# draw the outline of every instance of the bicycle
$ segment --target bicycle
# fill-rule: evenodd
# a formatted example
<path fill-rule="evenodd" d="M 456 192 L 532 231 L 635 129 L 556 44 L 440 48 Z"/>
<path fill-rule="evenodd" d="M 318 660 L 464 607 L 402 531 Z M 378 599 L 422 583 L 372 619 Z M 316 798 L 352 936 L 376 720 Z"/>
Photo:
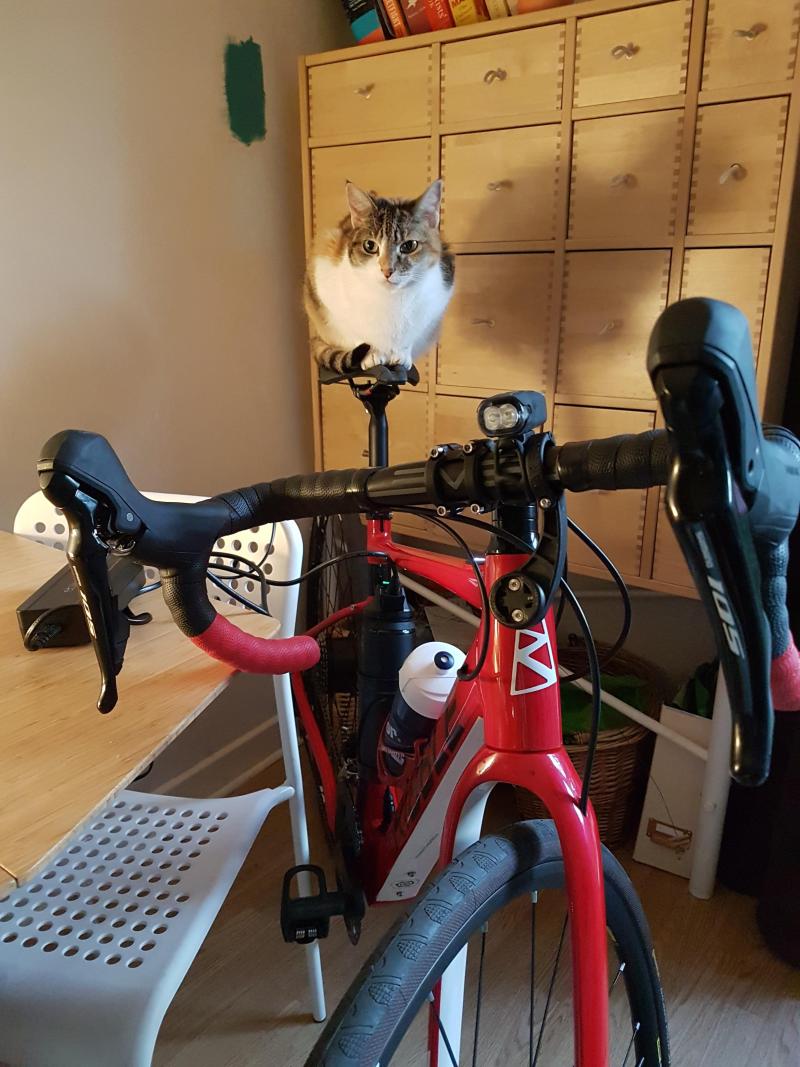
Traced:
<path fill-rule="evenodd" d="M 530 965 L 536 969 L 536 916 L 541 892 L 565 887 L 568 907 L 536 1032 L 533 977 L 527 984 L 516 1047 L 527 1064 L 553 1064 L 547 1028 L 568 925 L 571 942 L 574 1040 L 563 1062 L 580 1067 L 668 1067 L 670 1060 L 665 1006 L 646 919 L 624 870 L 600 845 L 588 792 L 590 765 L 581 782 L 562 748 L 554 600 L 562 589 L 584 630 L 593 687 L 593 736 L 598 732 L 600 666 L 588 625 L 565 578 L 567 518 L 564 492 L 667 485 L 667 508 L 712 625 L 733 708 L 732 773 L 741 783 L 756 784 L 767 776 L 771 749 L 770 650 L 780 654 L 772 671 L 784 702 L 800 707 L 800 669 L 785 610 L 786 543 L 800 504 L 800 444 L 790 433 L 758 424 L 748 326 L 740 312 L 718 302 L 694 299 L 670 306 L 654 326 L 647 363 L 668 429 L 590 442 L 559 444 L 538 429 L 545 421 L 544 397 L 533 393 L 501 394 L 478 407 L 483 437 L 462 446 L 442 446 L 418 463 L 311 474 L 243 488 L 193 505 L 153 502 L 138 494 L 108 442 L 97 435 L 65 430 L 45 444 L 38 467 L 42 489 L 70 522 L 68 556 L 77 576 L 101 673 L 100 710 L 113 708 L 124 648 L 106 578 L 106 553 L 123 551 L 161 571 L 164 594 L 178 626 L 205 652 L 242 670 L 293 673 L 298 709 L 319 783 L 329 832 L 342 851 L 339 893 L 320 892 L 284 915 L 298 940 L 321 933 L 332 912 L 343 914 L 354 939 L 359 929 L 363 890 L 369 903 L 414 897 L 437 862 L 440 870 L 406 918 L 365 965 L 322 1033 L 308 1063 L 384 1066 L 401 1046 L 404 1065 L 418 1054 L 400 1043 L 416 1039 L 432 1067 L 460 1062 L 467 948 L 474 933 L 480 937 L 477 984 L 481 991 L 488 926 L 503 928 L 505 909 L 520 898 L 531 915 Z M 335 767 L 300 677 L 320 659 L 315 634 L 270 642 L 243 634 L 210 606 L 204 581 L 216 538 L 279 519 L 367 512 L 366 548 L 354 550 L 370 564 L 372 595 L 318 624 L 316 636 L 334 633 L 338 623 L 360 617 L 362 633 L 394 627 L 386 662 L 360 664 L 358 723 L 347 715 L 346 762 Z M 410 574 L 448 590 L 480 613 L 480 626 L 451 696 L 429 735 L 407 746 L 398 770 L 387 761 L 385 722 L 398 685 L 397 669 L 414 638 L 399 575 Z M 392 541 L 390 511 L 434 504 L 433 520 L 478 521 L 467 508 L 492 510 L 492 542 L 484 559 L 466 562 Z M 519 823 L 504 836 L 479 837 L 487 795 L 498 781 L 530 789 L 544 801 L 554 821 Z M 379 428 L 396 381 L 364 386 L 363 400 L 373 407 L 373 459 L 386 438 Z M 475 1007 L 471 1063 L 479 1062 L 480 1000 Z M 609 973 L 607 929 L 616 961 Z"/>

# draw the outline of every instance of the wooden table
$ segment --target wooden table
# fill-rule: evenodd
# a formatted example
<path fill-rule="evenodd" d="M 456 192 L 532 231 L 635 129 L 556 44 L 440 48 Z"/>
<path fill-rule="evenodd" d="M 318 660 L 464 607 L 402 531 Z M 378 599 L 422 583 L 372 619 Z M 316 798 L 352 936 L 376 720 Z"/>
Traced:
<path fill-rule="evenodd" d="M 63 552 L 0 531 L 0 893 L 24 882 L 61 847 L 76 826 L 107 803 L 112 794 L 132 781 L 223 689 L 234 672 L 201 653 L 174 627 L 159 592 L 148 593 L 136 602 L 136 611 L 150 610 L 154 620 L 145 626 L 132 628 L 123 669 L 118 681 L 120 696 L 118 706 L 107 716 L 96 711 L 99 669 L 91 645 L 34 652 L 23 649 L 15 608 L 66 562 Z M 275 622 L 243 611 L 234 620 L 249 631 L 268 637 L 278 628 Z"/>

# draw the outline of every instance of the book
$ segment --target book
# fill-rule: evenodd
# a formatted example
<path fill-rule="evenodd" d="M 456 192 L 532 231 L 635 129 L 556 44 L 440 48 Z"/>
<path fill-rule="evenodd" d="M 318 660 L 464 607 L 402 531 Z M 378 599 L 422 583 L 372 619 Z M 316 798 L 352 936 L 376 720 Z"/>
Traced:
<path fill-rule="evenodd" d="M 431 28 L 435 30 L 450 28 L 455 25 L 447 0 L 425 0 L 425 3 Z"/>
<path fill-rule="evenodd" d="M 347 15 L 354 36 L 359 43 L 371 43 L 387 39 L 388 35 L 381 19 L 381 12 L 379 6 L 379 0 L 342 0 L 342 4 Z"/>
<path fill-rule="evenodd" d="M 383 7 L 387 18 L 391 28 L 392 36 L 396 38 L 404 37 L 409 35 L 409 30 L 406 24 L 403 14 L 403 10 L 400 4 L 400 0 L 382 0 Z"/>
<path fill-rule="evenodd" d="M 483 0 L 449 0 L 449 4 L 455 24 L 461 26 L 485 21 L 488 17 Z"/>
<path fill-rule="evenodd" d="M 411 35 L 430 32 L 433 28 L 429 20 L 425 0 L 400 0 L 409 30 Z"/>
<path fill-rule="evenodd" d="M 510 12 L 507 0 L 484 0 L 490 19 L 495 19 L 508 17 Z"/>

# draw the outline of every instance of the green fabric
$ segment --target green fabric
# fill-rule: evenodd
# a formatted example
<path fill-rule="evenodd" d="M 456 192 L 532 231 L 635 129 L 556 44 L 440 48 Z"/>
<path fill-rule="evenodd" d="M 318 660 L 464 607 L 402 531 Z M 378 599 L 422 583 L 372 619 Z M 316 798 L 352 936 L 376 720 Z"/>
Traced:
<path fill-rule="evenodd" d="M 713 714 L 713 707 L 718 669 L 718 663 L 716 661 L 699 665 L 694 675 L 678 692 L 672 703 L 677 708 L 705 718 L 711 718 Z"/>
<path fill-rule="evenodd" d="M 265 98 L 261 48 L 251 37 L 244 41 L 228 43 L 225 52 L 225 91 L 231 132 L 241 142 L 248 146 L 255 141 L 265 139 Z"/>
<path fill-rule="evenodd" d="M 561 685 L 563 735 L 566 742 L 571 736 L 580 733 L 588 733 L 591 726 L 591 695 L 568 683 Z M 631 675 L 614 676 L 601 674 L 601 688 L 610 695 L 616 697 L 638 710 L 644 711 L 647 705 L 647 683 Z M 601 707 L 600 730 L 615 730 L 630 725 L 631 720 L 603 702 Z"/>

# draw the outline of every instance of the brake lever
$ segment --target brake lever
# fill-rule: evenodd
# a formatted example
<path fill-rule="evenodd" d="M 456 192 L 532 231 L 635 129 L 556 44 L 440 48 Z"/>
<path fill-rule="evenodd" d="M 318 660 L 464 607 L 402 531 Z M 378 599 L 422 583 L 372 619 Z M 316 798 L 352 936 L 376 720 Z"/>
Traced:
<path fill-rule="evenodd" d="M 761 427 L 756 414 L 756 395 L 748 322 L 738 310 L 720 302 L 698 298 L 675 303 L 662 314 L 652 332 L 648 354 L 648 369 L 663 412 L 674 453 L 666 494 L 667 512 L 703 602 L 715 636 L 732 708 L 731 774 L 742 785 L 758 785 L 768 776 L 771 757 L 773 714 L 770 686 L 770 633 L 762 606 L 761 582 L 749 515 L 766 475 Z"/>
<path fill-rule="evenodd" d="M 75 480 L 62 472 L 54 472 L 41 478 L 43 492 L 49 501 L 63 510 L 69 529 L 66 554 L 76 581 L 91 640 L 100 670 L 101 682 L 97 705 L 99 711 L 105 715 L 114 708 L 118 699 L 116 677 L 122 668 L 130 627 L 129 619 L 118 608 L 117 598 L 112 596 L 109 582 L 107 560 L 109 547 L 99 539 L 97 532 L 101 527 L 102 519 L 99 513 L 103 507 L 100 501 L 82 490 Z"/>

